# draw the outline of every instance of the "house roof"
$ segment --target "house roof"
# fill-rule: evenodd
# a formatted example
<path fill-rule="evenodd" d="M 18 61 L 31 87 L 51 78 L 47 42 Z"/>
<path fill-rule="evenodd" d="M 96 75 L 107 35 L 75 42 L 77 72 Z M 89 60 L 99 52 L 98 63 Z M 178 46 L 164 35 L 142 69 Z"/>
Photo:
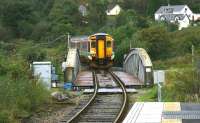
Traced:
<path fill-rule="evenodd" d="M 187 5 L 169 5 L 167 6 L 161 6 L 156 12 L 156 14 L 161 13 L 165 13 L 165 10 L 168 9 L 169 9 L 169 14 L 171 10 L 173 12 L 178 12 L 182 10 L 183 8 L 187 6 L 188 7 Z"/>
<path fill-rule="evenodd" d="M 113 10 L 112 9 L 116 6 L 120 6 L 117 4 L 109 4 L 107 7 L 107 11 Z"/>

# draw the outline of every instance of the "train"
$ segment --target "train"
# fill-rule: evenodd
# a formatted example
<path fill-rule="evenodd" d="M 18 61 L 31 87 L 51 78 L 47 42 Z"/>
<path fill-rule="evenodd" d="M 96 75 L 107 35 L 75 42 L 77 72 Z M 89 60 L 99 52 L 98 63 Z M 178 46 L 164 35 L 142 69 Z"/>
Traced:
<path fill-rule="evenodd" d="M 90 67 L 97 68 L 109 68 L 113 65 L 114 55 L 115 57 L 113 49 L 114 45 L 114 40 L 111 35 L 110 35 L 106 33 L 97 33 L 92 35 L 91 34 L 88 38 L 89 46 L 89 54 L 88 56 Z"/>

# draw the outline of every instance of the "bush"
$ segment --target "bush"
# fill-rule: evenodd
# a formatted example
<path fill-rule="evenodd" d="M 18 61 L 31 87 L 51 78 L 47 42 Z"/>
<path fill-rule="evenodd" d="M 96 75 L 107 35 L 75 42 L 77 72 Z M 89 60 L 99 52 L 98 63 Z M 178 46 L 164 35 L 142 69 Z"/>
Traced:
<path fill-rule="evenodd" d="M 171 71 L 167 72 L 167 79 L 168 77 L 167 83 L 163 90 L 164 92 L 163 91 L 164 100 L 167 101 L 172 101 L 189 102 L 200 102 L 199 97 L 200 99 L 200 82 L 199 84 L 200 78 L 200 73 L 192 69 L 187 69 L 185 70 L 180 72 L 180 70 L 175 71 Z"/>
<path fill-rule="evenodd" d="M 2 110 L 1 109 L 0 116 L 0 123 L 9 123 L 10 119 L 9 118 L 9 112 Z"/>
<path fill-rule="evenodd" d="M 192 66 L 192 58 L 191 54 L 187 54 L 184 56 L 179 56 L 167 59 L 163 61 L 164 60 L 161 60 L 153 61 L 154 67 L 154 69 L 170 69 L 170 68 L 174 69 L 172 68 L 176 69 L 191 68 Z"/>
<path fill-rule="evenodd" d="M 43 61 L 46 57 L 46 52 L 44 50 L 40 50 L 42 49 L 35 47 L 37 48 L 32 47 L 34 48 L 29 48 L 24 50 L 23 53 L 24 51 L 23 55 L 26 60 L 30 63 L 32 63 L 34 61 Z"/>
<path fill-rule="evenodd" d="M 28 65 L 25 61 L 17 59 L 12 58 L 12 60 L 10 57 L 10 61 L 4 62 L 0 62 L 0 66 L 4 66 L 6 69 L 3 70 L 7 73 L 3 74 L 4 78 L 0 78 L 1 79 L 0 86 L 0 101 L 1 99 L 0 106 L 0 111 L 1 109 L 0 117 L 0 121 L 7 122 L 13 122 L 17 120 L 15 119 L 19 119 L 25 117 L 30 116 L 32 112 L 33 112 L 41 105 L 47 102 L 49 98 L 49 92 L 37 81 L 39 80 L 34 80 L 31 76 L 31 72 L 29 69 Z M 3 56 L 2 59 L 4 59 Z"/>

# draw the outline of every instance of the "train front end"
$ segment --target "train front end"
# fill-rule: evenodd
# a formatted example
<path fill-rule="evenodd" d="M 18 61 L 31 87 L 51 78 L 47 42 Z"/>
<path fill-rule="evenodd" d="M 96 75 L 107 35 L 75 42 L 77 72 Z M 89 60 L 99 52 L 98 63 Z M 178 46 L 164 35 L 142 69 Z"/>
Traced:
<path fill-rule="evenodd" d="M 98 33 L 93 35 L 92 35 L 88 37 L 90 44 L 90 55 L 88 57 L 90 61 L 90 66 L 94 68 L 108 68 L 112 66 L 113 65 L 114 55 L 113 48 L 113 44 L 114 40 L 113 39 L 109 34 L 103 33 Z"/>

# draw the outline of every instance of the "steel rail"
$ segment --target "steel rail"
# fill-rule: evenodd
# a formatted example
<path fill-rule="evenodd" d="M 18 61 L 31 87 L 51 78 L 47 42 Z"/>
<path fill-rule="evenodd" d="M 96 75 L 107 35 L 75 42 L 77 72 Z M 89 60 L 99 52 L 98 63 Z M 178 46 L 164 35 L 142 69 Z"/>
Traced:
<path fill-rule="evenodd" d="M 66 122 L 69 123 L 75 123 L 73 122 L 77 119 L 75 118 L 79 118 L 77 117 L 81 115 L 80 114 L 84 112 L 87 108 L 94 100 L 96 97 L 98 90 L 98 86 L 96 72 L 93 72 L 94 85 L 95 87 L 93 95 L 86 105 L 78 112 L 71 118 Z"/>
<path fill-rule="evenodd" d="M 109 71 L 109 72 L 115 80 L 120 86 L 123 92 L 123 103 L 120 110 L 113 123 L 117 123 L 122 121 L 123 119 L 123 113 L 125 113 L 128 103 L 128 99 L 126 89 L 124 83 L 120 80 L 118 76 L 116 76 L 113 72 Z"/>

